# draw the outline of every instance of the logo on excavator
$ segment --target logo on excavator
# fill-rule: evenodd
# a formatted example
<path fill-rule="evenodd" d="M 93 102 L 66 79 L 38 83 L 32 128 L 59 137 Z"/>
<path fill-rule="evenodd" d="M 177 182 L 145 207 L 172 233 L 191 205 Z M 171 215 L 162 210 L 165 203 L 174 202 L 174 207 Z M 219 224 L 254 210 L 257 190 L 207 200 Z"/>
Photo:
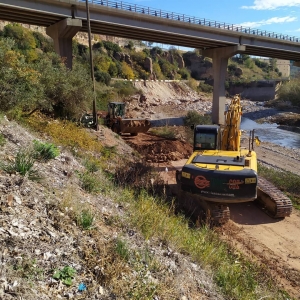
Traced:
<path fill-rule="evenodd" d="M 197 188 L 202 189 L 203 189 L 210 186 L 210 181 L 209 181 L 203 176 L 197 176 L 194 181 L 195 184 Z"/>
<path fill-rule="evenodd" d="M 231 179 L 228 181 L 230 182 L 226 184 L 229 186 L 229 189 L 240 189 L 240 185 L 244 184 L 244 181 L 242 180 L 235 179 Z"/>

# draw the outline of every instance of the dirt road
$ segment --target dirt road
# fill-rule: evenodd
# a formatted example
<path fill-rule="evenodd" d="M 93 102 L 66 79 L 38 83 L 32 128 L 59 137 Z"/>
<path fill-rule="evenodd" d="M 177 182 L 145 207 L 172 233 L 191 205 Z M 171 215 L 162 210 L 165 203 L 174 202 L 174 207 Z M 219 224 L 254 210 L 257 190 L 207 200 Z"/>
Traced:
<path fill-rule="evenodd" d="M 284 219 L 273 219 L 268 216 L 259 205 L 254 202 L 235 204 L 230 205 L 231 219 L 228 223 L 220 228 L 223 237 L 237 248 L 261 263 L 267 266 L 270 272 L 295 299 L 300 299 L 300 215 L 299 211 L 294 210 L 291 216 Z M 169 187 L 170 192 L 176 194 L 176 182 L 175 175 L 176 169 L 181 169 L 192 150 L 191 146 L 188 147 L 185 143 L 154 137 L 146 134 L 130 139 L 130 145 L 147 156 L 147 151 L 150 152 L 152 157 L 167 157 L 169 152 L 177 152 L 176 160 L 158 161 L 154 163 L 156 170 L 160 172 L 161 176 Z M 269 165 L 278 167 L 280 169 L 287 170 L 300 175 L 299 166 L 300 157 L 299 153 L 289 149 L 267 143 L 262 143 L 261 147 L 257 147 L 256 151 L 260 160 Z M 158 153 L 155 153 L 154 149 L 159 149 Z M 151 144 L 154 143 L 155 147 Z"/>

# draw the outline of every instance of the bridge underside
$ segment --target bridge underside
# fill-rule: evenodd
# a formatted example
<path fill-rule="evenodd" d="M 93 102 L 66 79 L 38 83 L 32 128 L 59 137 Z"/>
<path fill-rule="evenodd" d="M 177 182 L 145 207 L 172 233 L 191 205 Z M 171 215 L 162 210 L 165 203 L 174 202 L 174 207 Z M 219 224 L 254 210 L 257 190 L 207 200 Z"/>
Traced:
<path fill-rule="evenodd" d="M 99 5 L 90 5 L 91 29 L 92 33 L 167 44 L 182 46 L 204 50 L 202 54 L 213 58 L 214 78 L 213 115 L 213 122 L 220 124 L 224 122 L 225 94 L 225 80 L 228 58 L 238 53 L 289 60 L 300 62 L 300 43 L 285 41 L 233 31 L 172 20 L 152 16 L 144 14 L 121 10 Z M 46 27 L 49 35 L 54 39 L 55 49 L 61 55 L 68 58 L 67 65 L 72 67 L 72 55 L 71 50 L 72 38 L 78 31 L 87 32 L 86 12 L 85 1 L 80 2 L 68 0 L 53 1 L 49 0 L 42 0 L 38 2 L 34 0 L 0 0 L 0 19 L 10 21 Z"/>

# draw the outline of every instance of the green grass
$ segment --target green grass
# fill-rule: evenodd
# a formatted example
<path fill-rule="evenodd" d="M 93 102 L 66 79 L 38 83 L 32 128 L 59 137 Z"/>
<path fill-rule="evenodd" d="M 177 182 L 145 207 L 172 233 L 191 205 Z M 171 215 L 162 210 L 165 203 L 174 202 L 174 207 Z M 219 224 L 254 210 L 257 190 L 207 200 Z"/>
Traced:
<path fill-rule="evenodd" d="M 6 140 L 3 134 L 1 132 L 0 135 L 0 147 L 5 145 L 6 141 Z"/>
<path fill-rule="evenodd" d="M 123 259 L 126 261 L 130 260 L 129 259 L 130 254 L 129 256 L 129 254 L 130 252 L 128 247 L 125 242 L 120 239 L 117 239 L 115 249 L 116 253 Z"/>
<path fill-rule="evenodd" d="M 83 228 L 85 230 L 87 230 L 91 228 L 93 224 L 95 217 L 93 213 L 92 213 L 90 209 L 83 209 L 79 214 L 77 217 L 77 224 Z"/>
<path fill-rule="evenodd" d="M 87 172 L 82 173 L 78 173 L 79 178 L 81 183 L 81 187 L 86 191 L 90 193 L 96 193 L 100 191 L 100 183 L 97 177 L 97 174 L 93 173 L 91 173 L 87 171 Z"/>
<path fill-rule="evenodd" d="M 287 171 L 279 171 L 273 168 L 269 168 L 264 166 L 263 165 L 258 163 L 258 174 L 265 178 L 271 182 L 277 187 L 281 190 L 286 193 L 286 194 L 292 201 L 295 208 L 300 209 L 300 176 L 297 175 Z"/>
<path fill-rule="evenodd" d="M 38 171 L 33 168 L 35 160 L 31 151 L 24 149 L 26 150 L 19 150 L 16 155 L 14 162 L 8 164 L 2 163 L 1 163 L 0 167 L 6 172 L 10 174 L 18 173 L 23 176 L 27 176 L 30 180 L 34 180 L 38 181 L 42 178 L 41 177 L 38 173 Z"/>
<path fill-rule="evenodd" d="M 208 227 L 202 227 L 198 229 L 189 227 L 189 222 L 182 216 L 175 215 L 173 208 L 165 204 L 161 201 L 150 196 L 146 192 L 142 192 L 137 196 L 134 191 L 124 190 L 119 201 L 124 201 L 130 204 L 130 216 L 127 222 L 140 230 L 147 241 L 153 238 L 158 238 L 168 245 L 180 252 L 189 254 L 192 259 L 204 267 L 210 269 L 213 275 L 214 280 L 228 300 L 229 299 L 258 299 L 270 294 L 272 299 L 282 299 L 280 292 L 276 292 L 275 286 L 271 279 L 267 276 L 263 267 L 247 260 L 239 253 L 220 240 L 218 234 Z"/>

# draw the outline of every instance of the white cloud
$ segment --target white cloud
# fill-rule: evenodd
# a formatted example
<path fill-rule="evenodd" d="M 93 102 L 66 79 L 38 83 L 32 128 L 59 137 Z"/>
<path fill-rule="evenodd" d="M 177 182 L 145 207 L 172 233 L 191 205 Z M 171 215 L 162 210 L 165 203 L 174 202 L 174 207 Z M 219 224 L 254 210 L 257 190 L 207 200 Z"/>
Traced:
<path fill-rule="evenodd" d="M 237 26 L 241 26 L 246 27 L 255 28 L 276 23 L 278 24 L 279 23 L 293 22 L 297 20 L 297 18 L 295 17 L 287 16 L 285 17 L 275 17 L 265 20 L 258 21 L 254 22 L 246 22 L 239 24 L 235 25 Z"/>
<path fill-rule="evenodd" d="M 291 7 L 300 6 L 300 0 L 254 0 L 254 2 L 253 6 L 242 6 L 243 9 L 247 9 L 264 10 L 273 10 L 280 7 Z"/>

